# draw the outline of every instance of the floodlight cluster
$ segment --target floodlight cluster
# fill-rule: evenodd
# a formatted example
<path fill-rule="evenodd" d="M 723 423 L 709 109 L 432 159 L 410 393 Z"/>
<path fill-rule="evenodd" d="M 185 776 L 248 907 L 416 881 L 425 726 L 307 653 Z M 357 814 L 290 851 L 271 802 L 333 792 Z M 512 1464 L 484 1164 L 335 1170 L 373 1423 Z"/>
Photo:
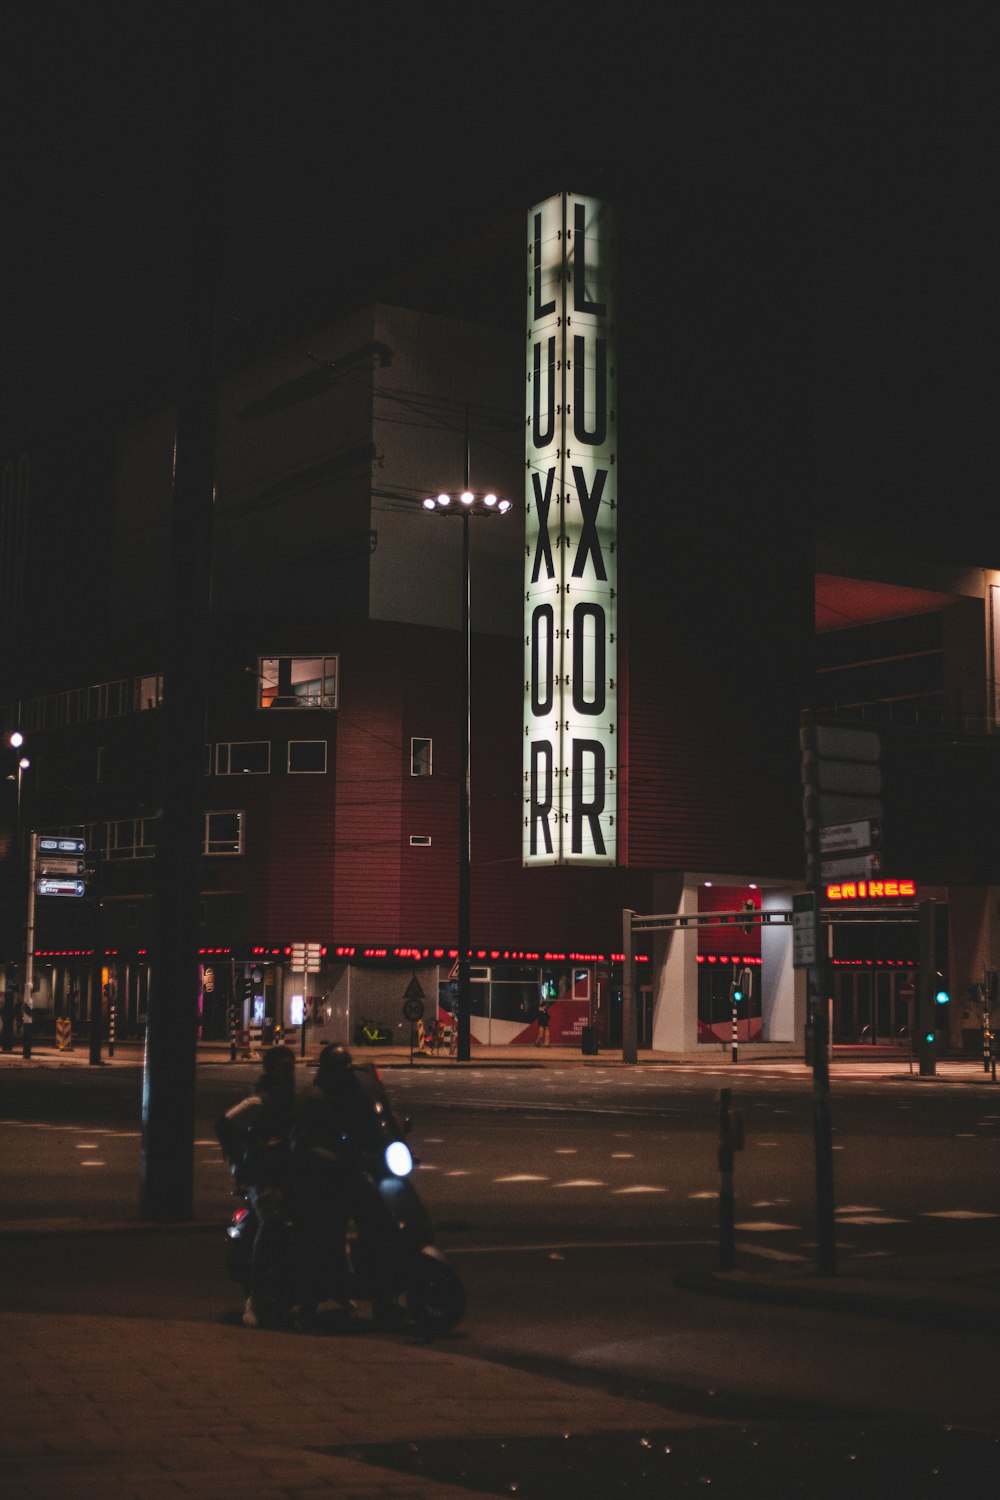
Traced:
<path fill-rule="evenodd" d="M 512 508 L 512 501 L 499 497 L 493 492 L 478 495 L 468 490 L 464 490 L 456 496 L 443 492 L 434 497 L 427 497 L 422 502 L 422 507 L 430 511 L 441 511 L 446 510 L 455 504 L 468 511 L 478 511 L 505 514 Z"/>

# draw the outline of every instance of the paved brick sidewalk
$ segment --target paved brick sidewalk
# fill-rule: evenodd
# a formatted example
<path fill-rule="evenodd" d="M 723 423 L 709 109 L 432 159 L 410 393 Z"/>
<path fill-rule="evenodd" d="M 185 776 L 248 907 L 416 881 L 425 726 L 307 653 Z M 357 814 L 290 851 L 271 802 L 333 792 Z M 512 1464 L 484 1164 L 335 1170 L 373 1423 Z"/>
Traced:
<path fill-rule="evenodd" d="M 0 1493 L 6 1500 L 154 1500 L 185 1496 L 262 1500 L 335 1494 L 339 1497 L 482 1497 L 482 1488 L 460 1488 L 325 1450 L 344 1446 L 453 1438 L 562 1437 L 584 1433 L 641 1434 L 669 1423 L 681 1429 L 709 1425 L 697 1417 L 667 1413 L 655 1403 L 613 1396 L 594 1386 L 535 1375 L 474 1359 L 444 1346 L 360 1333 L 308 1338 L 217 1323 L 0 1312 L 0 1395 L 2 1406 Z"/>

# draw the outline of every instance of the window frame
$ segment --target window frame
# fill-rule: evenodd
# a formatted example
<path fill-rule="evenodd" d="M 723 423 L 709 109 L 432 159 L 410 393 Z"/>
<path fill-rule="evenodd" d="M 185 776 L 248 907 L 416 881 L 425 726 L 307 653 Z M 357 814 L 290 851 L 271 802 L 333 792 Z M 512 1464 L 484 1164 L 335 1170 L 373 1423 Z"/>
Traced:
<path fill-rule="evenodd" d="M 232 808 L 206 810 L 203 815 L 203 827 L 202 854 L 206 857 L 237 857 L 245 853 L 245 810 Z M 232 839 L 228 836 L 224 838 L 217 836 L 213 839 L 211 832 L 211 819 L 235 817 L 237 821 L 237 847 L 212 847 L 213 844 L 232 844 Z"/>
<path fill-rule="evenodd" d="M 329 746 L 327 739 L 296 739 L 287 741 L 286 760 L 286 773 L 290 775 L 327 775 L 329 760 Z M 323 763 L 320 769 L 292 767 L 292 746 L 323 745 Z"/>
<path fill-rule="evenodd" d="M 255 739 L 253 740 L 227 741 L 217 742 L 215 746 L 214 767 L 214 774 L 218 776 L 270 775 L 272 767 L 272 745 L 270 740 Z M 266 766 L 262 769 L 232 769 L 232 756 L 234 748 L 242 746 L 266 747 Z M 223 759 L 228 767 L 222 770 Z"/>
<path fill-rule="evenodd" d="M 429 736 L 410 736 L 410 773 L 411 777 L 422 779 L 433 777 L 433 738 Z M 421 769 L 422 762 L 421 753 L 418 747 L 426 747 L 426 769 Z"/>
<path fill-rule="evenodd" d="M 257 659 L 257 708 L 261 711 L 290 710 L 335 711 L 339 706 L 339 653 L 284 653 L 270 656 L 260 655 Z M 283 661 L 291 664 L 289 685 L 292 692 L 279 696 L 281 672 L 280 665 Z M 319 676 L 294 676 L 295 663 L 304 667 L 309 664 L 319 664 Z M 319 682 L 319 693 L 310 695 L 296 691 L 296 685 L 302 688 L 314 682 Z M 320 701 L 311 701 L 315 697 Z"/>

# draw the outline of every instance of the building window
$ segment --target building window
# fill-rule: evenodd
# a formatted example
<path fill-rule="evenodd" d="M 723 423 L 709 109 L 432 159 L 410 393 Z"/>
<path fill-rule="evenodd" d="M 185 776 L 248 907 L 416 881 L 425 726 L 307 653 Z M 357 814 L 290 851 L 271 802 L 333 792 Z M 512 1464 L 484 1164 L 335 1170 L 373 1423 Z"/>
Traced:
<path fill-rule="evenodd" d="M 416 847 L 427 847 L 432 845 L 432 837 L 429 835 L 411 835 L 409 838 L 410 845 Z"/>
<path fill-rule="evenodd" d="M 237 855 L 243 853 L 243 813 L 239 811 L 217 811 L 205 813 L 205 832 L 203 852 L 208 855 Z"/>
<path fill-rule="evenodd" d="M 162 688 L 163 680 L 161 674 L 155 674 L 136 677 L 134 683 L 134 709 L 139 712 L 159 708 L 162 704 Z"/>
<path fill-rule="evenodd" d="M 264 708 L 299 708 L 335 709 L 338 705 L 338 655 L 303 657 L 285 656 L 259 659 L 259 707 Z"/>
<path fill-rule="evenodd" d="M 270 741 L 265 741 L 221 742 L 216 745 L 216 774 L 221 776 L 250 774 L 257 775 L 270 773 L 271 751 Z"/>
<path fill-rule="evenodd" d="M 420 777 L 426 777 L 432 775 L 432 742 L 431 738 L 412 737 L 410 743 L 410 775 Z"/>
<path fill-rule="evenodd" d="M 110 821 L 106 826 L 104 853 L 109 860 L 132 860 L 153 858 L 155 851 L 155 818 L 128 818 Z"/>
<path fill-rule="evenodd" d="M 301 740 L 288 742 L 287 772 L 294 774 L 321 774 L 327 771 L 327 742 L 323 740 Z"/>

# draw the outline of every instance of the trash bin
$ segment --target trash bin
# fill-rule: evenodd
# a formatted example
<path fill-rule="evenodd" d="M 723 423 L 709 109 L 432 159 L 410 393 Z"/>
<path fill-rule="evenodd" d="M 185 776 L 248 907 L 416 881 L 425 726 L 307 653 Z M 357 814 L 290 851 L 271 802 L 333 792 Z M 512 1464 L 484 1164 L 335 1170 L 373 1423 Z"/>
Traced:
<path fill-rule="evenodd" d="M 594 1025 L 584 1025 L 581 1033 L 582 1043 L 582 1055 L 595 1056 L 598 1052 L 597 1027 Z"/>

